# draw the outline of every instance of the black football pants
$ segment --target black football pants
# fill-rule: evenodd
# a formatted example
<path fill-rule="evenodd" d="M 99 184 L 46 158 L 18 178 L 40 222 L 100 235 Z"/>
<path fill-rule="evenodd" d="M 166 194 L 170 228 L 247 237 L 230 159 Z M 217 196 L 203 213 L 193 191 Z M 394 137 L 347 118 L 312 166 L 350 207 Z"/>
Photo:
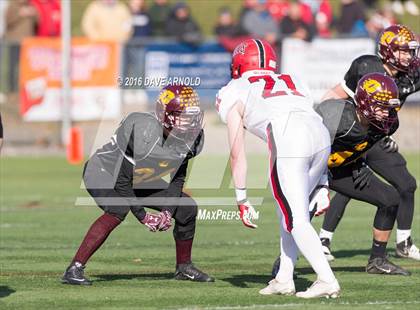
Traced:
<path fill-rule="evenodd" d="M 373 175 L 369 185 L 362 188 L 356 188 L 354 184 L 352 172 L 354 168 L 350 165 L 348 166 L 332 169 L 330 171 L 329 185 L 331 189 L 343 195 L 375 205 L 377 209 L 373 225 L 376 229 L 385 231 L 388 230 L 392 230 L 397 214 L 398 209 L 399 197 L 398 193 L 395 188 L 387 184 L 374 175 Z M 326 214 L 335 215 L 337 206 L 332 204 Z"/>
<path fill-rule="evenodd" d="M 395 188 L 399 194 L 399 203 L 397 217 L 397 228 L 401 230 L 407 230 L 411 228 L 414 212 L 414 193 L 416 189 L 416 180 L 408 171 L 406 162 L 402 155 L 398 152 L 388 153 L 383 150 L 380 143 L 376 143 L 366 154 L 366 161 L 371 169 L 381 176 Z M 351 198 L 356 198 L 349 195 L 345 195 L 338 191 L 331 202 L 331 206 L 324 218 L 323 229 L 329 231 L 334 232 L 344 214 L 345 208 Z"/>

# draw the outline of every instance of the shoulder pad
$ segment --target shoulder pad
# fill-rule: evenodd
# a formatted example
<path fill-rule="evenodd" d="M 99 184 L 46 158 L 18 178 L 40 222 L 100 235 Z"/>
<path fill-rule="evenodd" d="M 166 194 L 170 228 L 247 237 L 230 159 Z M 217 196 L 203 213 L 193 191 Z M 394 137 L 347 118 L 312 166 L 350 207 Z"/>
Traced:
<path fill-rule="evenodd" d="M 118 146 L 124 152 L 129 144 L 130 136 L 133 135 L 133 155 L 134 161 L 145 157 L 159 140 L 162 135 L 162 128 L 156 118 L 152 114 L 135 112 L 128 115 L 121 123 L 116 133 Z"/>

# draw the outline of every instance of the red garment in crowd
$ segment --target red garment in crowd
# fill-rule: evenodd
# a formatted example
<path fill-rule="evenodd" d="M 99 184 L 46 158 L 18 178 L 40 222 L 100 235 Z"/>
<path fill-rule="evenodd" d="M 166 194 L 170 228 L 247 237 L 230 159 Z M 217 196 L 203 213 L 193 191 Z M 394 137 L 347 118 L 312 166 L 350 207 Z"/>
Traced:
<path fill-rule="evenodd" d="M 280 22 L 288 13 L 288 9 L 289 11 L 290 4 L 289 0 L 285 0 L 281 1 L 277 0 L 269 0 L 267 3 L 267 9 L 270 14 L 275 21 Z"/>
<path fill-rule="evenodd" d="M 60 36 L 61 32 L 61 9 L 60 0 L 30 0 L 30 3 L 37 9 L 39 16 L 37 31 L 37 36 Z"/>
<path fill-rule="evenodd" d="M 330 1 L 328 0 L 323 0 L 321 3 L 319 8 L 319 12 L 324 13 L 327 18 L 328 23 L 331 24 L 331 23 L 333 19 L 333 12 Z"/>
<path fill-rule="evenodd" d="M 309 25 L 313 24 L 313 17 L 311 7 L 305 3 L 300 2 L 301 16 L 302 21 Z"/>

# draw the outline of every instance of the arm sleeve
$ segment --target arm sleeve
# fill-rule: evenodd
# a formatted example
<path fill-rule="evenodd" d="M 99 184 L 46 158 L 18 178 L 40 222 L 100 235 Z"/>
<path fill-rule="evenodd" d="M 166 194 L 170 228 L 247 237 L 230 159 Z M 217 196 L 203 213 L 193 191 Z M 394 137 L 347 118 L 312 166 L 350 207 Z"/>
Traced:
<path fill-rule="evenodd" d="M 124 158 L 120 168 L 120 172 L 117 178 L 115 186 L 115 190 L 123 197 L 127 198 L 127 202 L 132 212 L 140 222 L 144 217 L 146 213 L 143 207 L 138 204 L 135 193 L 133 187 L 133 165 L 125 158 Z"/>
<path fill-rule="evenodd" d="M 357 85 L 358 82 L 361 77 L 360 75 L 359 77 L 358 63 L 358 59 L 357 59 L 352 62 L 352 63 L 349 69 L 346 73 L 344 77 L 344 80 L 342 84 L 343 87 L 346 92 L 350 97 L 354 97 L 348 93 L 348 89 L 349 90 L 354 93 L 356 91 Z"/>
<path fill-rule="evenodd" d="M 168 191 L 170 197 L 181 197 L 187 173 L 188 164 L 188 160 L 185 160 L 174 174 L 171 175 L 171 182 L 169 186 Z"/>

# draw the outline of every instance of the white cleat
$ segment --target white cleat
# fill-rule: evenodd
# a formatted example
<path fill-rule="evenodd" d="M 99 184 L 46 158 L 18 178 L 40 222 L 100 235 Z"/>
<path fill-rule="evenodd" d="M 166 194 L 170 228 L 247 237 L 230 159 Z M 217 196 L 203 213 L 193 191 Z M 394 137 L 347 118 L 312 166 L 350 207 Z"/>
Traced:
<path fill-rule="evenodd" d="M 269 282 L 268 286 L 260 290 L 259 293 L 262 295 L 271 295 L 275 294 L 282 295 L 286 295 L 290 296 L 295 294 L 295 286 L 293 281 L 291 281 L 283 283 L 279 282 L 275 279 L 273 279 Z"/>
<path fill-rule="evenodd" d="M 331 298 L 335 298 L 339 297 L 340 293 L 340 287 L 337 281 L 338 280 L 335 280 L 331 283 L 327 283 L 323 281 L 319 280 L 317 280 L 305 291 L 296 293 L 296 297 L 308 299 L 311 298 L 317 298 L 322 297 Z"/>
<path fill-rule="evenodd" d="M 420 250 L 413 243 L 411 237 L 409 237 L 409 238 L 397 244 L 396 249 L 396 256 L 402 258 L 408 258 L 420 261 Z"/>

